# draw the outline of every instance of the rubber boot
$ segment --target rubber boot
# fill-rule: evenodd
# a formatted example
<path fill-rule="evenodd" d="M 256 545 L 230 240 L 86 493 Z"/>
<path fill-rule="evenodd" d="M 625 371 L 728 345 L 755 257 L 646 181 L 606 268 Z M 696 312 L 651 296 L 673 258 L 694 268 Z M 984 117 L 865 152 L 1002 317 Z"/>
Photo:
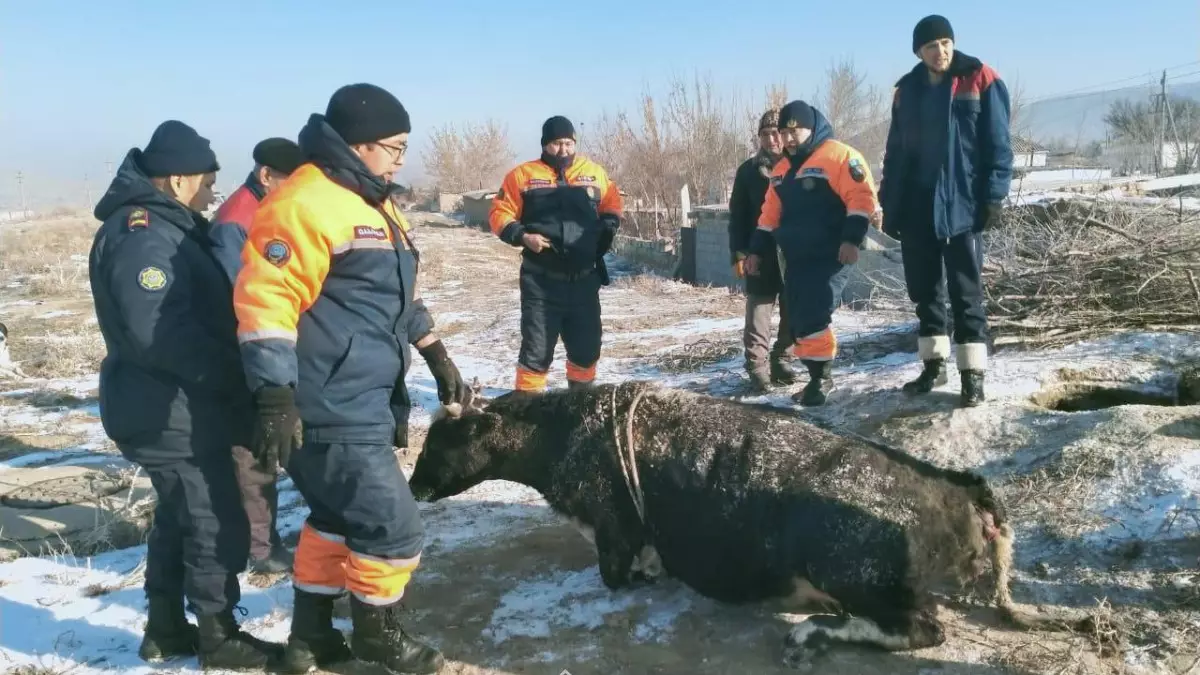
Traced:
<path fill-rule="evenodd" d="M 978 370 L 965 370 L 960 372 L 961 384 L 961 405 L 964 407 L 976 407 L 986 400 L 984 389 L 984 371 Z"/>
<path fill-rule="evenodd" d="M 917 378 L 904 384 L 902 388 L 906 394 L 926 394 L 931 392 L 934 388 L 947 384 L 948 378 L 945 359 L 930 359 L 924 361 L 924 368 Z"/>
<path fill-rule="evenodd" d="M 139 657 L 148 663 L 160 663 L 169 659 L 181 657 L 190 657 L 196 655 L 197 628 L 186 619 L 183 597 L 152 595 L 148 597 L 148 618 L 142 642 L 138 651 Z"/>
<path fill-rule="evenodd" d="M 826 401 L 829 393 L 833 390 L 832 369 L 832 361 L 819 361 L 803 360 L 810 376 L 810 381 L 801 392 L 793 395 L 792 399 L 807 407 L 823 405 Z"/>
<path fill-rule="evenodd" d="M 334 606 L 338 596 L 317 594 L 294 589 L 294 606 L 290 632 L 284 654 L 281 671 L 298 675 L 316 668 L 326 670 L 335 664 L 353 661 L 354 657 L 342 633 L 333 626 Z"/>
<path fill-rule="evenodd" d="M 578 390 L 589 389 L 594 387 L 594 382 L 586 382 L 580 381 L 568 380 L 568 390 Z"/>
<path fill-rule="evenodd" d="M 749 385 L 750 391 L 756 394 L 765 394 L 771 389 L 771 379 L 768 369 L 757 363 L 754 364 L 747 364 L 746 370 L 750 380 Z"/>
<path fill-rule="evenodd" d="M 402 627 L 399 618 L 399 602 L 383 606 L 376 606 L 365 603 L 352 595 L 351 606 L 353 629 L 351 640 L 351 648 L 358 661 L 383 666 L 396 675 L 433 675 L 441 670 L 446 661 L 440 651 L 408 635 Z"/>
<path fill-rule="evenodd" d="M 224 613 L 202 615 L 198 616 L 198 655 L 201 668 L 205 670 L 260 670 L 280 661 L 283 655 L 283 645 L 262 641 L 242 631 L 233 616 L 232 610 Z"/>
<path fill-rule="evenodd" d="M 269 555 L 265 558 L 252 560 L 249 567 L 249 572 L 257 574 L 278 574 L 291 572 L 294 560 L 293 554 L 280 543 L 273 545 Z"/>
<path fill-rule="evenodd" d="M 796 380 L 796 372 L 783 360 L 784 354 L 780 353 L 773 353 L 770 358 L 770 381 L 774 384 L 784 386 L 795 384 Z"/>

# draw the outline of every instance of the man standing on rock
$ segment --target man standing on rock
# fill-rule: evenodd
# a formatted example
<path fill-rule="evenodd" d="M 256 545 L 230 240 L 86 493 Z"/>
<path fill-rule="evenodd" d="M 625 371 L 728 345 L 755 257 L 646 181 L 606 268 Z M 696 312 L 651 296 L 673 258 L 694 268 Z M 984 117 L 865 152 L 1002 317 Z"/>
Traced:
<path fill-rule="evenodd" d="M 241 267 L 241 253 L 254 213 L 262 199 L 280 185 L 303 161 L 303 155 L 295 142 L 285 138 L 269 138 L 257 143 L 252 152 L 254 167 L 242 185 L 221 204 L 213 218 L 212 238 L 216 246 L 214 251 L 226 269 L 232 285 Z M 250 571 L 261 574 L 282 573 L 291 570 L 293 556 L 283 544 L 277 529 L 278 499 L 276 466 L 261 466 L 246 447 L 236 446 L 234 453 L 242 495 L 250 526 Z"/>
<path fill-rule="evenodd" d="M 241 631 L 232 613 L 241 596 L 237 575 L 246 568 L 249 539 L 246 514 L 240 498 L 231 448 L 249 444 L 253 420 L 238 347 L 230 281 L 208 245 L 209 223 L 200 213 L 212 203 L 212 188 L 219 165 L 208 141 L 183 122 L 169 120 L 158 126 L 144 150 L 131 149 L 93 213 L 102 223 L 96 234 L 89 259 L 89 274 L 98 324 L 108 349 L 100 371 L 99 394 L 102 425 L 124 457 L 144 468 L 156 492 L 157 504 L 147 546 L 145 585 L 150 610 L 138 656 L 150 662 L 197 654 L 204 669 L 260 669 L 281 652 L 280 646 L 264 643 Z M 198 629 L 186 620 L 184 598 L 198 620 Z"/>
<path fill-rule="evenodd" d="M 510 246 L 523 247 L 520 280 L 522 337 L 514 388 L 519 391 L 544 391 L 557 340 L 562 337 L 567 357 L 566 372 L 570 389 L 593 384 L 601 349 L 602 333 L 599 287 L 609 283 L 603 257 L 609 251 L 619 225 L 623 204 L 619 191 L 602 167 L 587 158 L 576 156 L 575 128 L 567 118 L 555 115 L 542 124 L 542 157 L 518 165 L 506 175 L 489 211 L 490 231 Z"/>
<path fill-rule="evenodd" d="M 400 603 L 422 555 L 424 531 L 417 506 L 392 447 L 406 448 L 410 404 L 404 378 L 411 364 L 410 344 L 423 356 L 436 380 L 441 403 L 465 403 L 470 393 L 441 341 L 433 334 L 433 320 L 416 291 L 419 255 L 390 196 L 394 172 L 402 166 L 411 128 L 407 110 L 390 92 L 370 84 L 349 84 L 335 91 L 324 114 L 312 114 L 298 138 L 307 161 L 261 203 L 254 215 L 233 295 L 243 359 L 259 417 L 251 452 L 264 466 L 284 465 L 310 508 L 296 551 L 293 577 L 294 613 L 283 667 L 298 674 L 356 659 L 402 673 L 437 673 L 445 661 L 441 653 L 403 630 Z M 353 627 L 350 647 L 332 623 L 334 601 L 349 590 Z"/>
<path fill-rule="evenodd" d="M 766 393 L 770 384 L 789 385 L 795 383 L 795 374 L 783 360 L 792 341 L 788 328 L 786 299 L 775 244 L 771 242 L 770 251 L 760 262 L 758 274 L 747 276 L 744 272 L 744 260 L 749 254 L 750 240 L 756 228 L 773 169 L 784 154 L 778 127 L 779 110 L 774 108 L 762 114 L 758 127 L 759 151 L 740 165 L 736 172 L 729 203 L 729 241 L 735 276 L 745 279 L 746 304 L 743 337 L 746 369 L 750 378 L 752 389 L 757 393 Z M 777 336 L 768 353 L 772 317 L 777 298 L 779 302 L 780 323 Z"/>
<path fill-rule="evenodd" d="M 804 101 L 791 101 L 781 110 L 778 125 L 786 154 L 774 168 L 746 263 L 747 275 L 759 274 L 763 259 L 773 254 L 773 240 L 783 255 L 784 291 L 787 297 L 788 325 L 794 340 L 793 354 L 805 364 L 810 375 L 810 382 L 792 398 L 805 406 L 824 405 L 832 386 L 831 368 L 837 353 L 837 340 L 832 328 L 833 313 L 840 304 L 851 266 L 855 263 L 877 205 L 874 184 L 866 162 L 858 151 L 834 139 L 834 130 L 825 117 Z"/>
<path fill-rule="evenodd" d="M 948 382 L 945 363 L 951 354 L 944 295 L 947 284 L 953 316 L 957 366 L 961 380 L 961 403 L 973 407 L 985 400 L 984 381 L 988 352 L 988 329 L 982 289 L 983 245 L 981 232 L 997 224 L 1011 184 L 1013 158 L 1010 137 L 1010 99 L 1005 83 L 991 67 L 955 49 L 953 29 L 944 17 L 933 15 L 922 18 L 913 31 L 912 49 L 922 61 L 898 81 L 895 88 L 880 191 L 885 233 L 900 240 L 907 288 L 919 321 L 918 353 L 925 366 L 919 377 L 903 386 L 905 393 L 922 394 Z"/>

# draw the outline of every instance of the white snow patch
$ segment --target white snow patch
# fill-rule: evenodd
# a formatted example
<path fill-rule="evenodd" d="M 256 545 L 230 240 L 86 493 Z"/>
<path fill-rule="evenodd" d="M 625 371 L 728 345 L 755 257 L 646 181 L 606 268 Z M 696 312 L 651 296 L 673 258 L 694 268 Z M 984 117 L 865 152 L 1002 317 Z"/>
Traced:
<path fill-rule="evenodd" d="M 56 310 L 48 312 L 36 316 L 37 319 L 48 319 L 76 315 L 77 312 L 66 310 Z"/>
<path fill-rule="evenodd" d="M 636 602 L 632 594 L 614 593 L 603 586 L 597 566 L 578 571 L 557 572 L 542 579 L 522 582 L 500 599 L 500 606 L 493 612 L 489 625 L 481 633 L 496 643 L 515 637 L 548 638 L 554 629 L 585 628 L 594 629 L 602 626 L 606 615 L 626 610 Z"/>

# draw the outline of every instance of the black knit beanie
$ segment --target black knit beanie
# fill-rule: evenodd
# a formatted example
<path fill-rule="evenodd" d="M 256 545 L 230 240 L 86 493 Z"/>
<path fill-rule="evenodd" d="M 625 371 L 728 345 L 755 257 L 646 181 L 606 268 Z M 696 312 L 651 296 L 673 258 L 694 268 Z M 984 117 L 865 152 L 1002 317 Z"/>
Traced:
<path fill-rule="evenodd" d="M 289 139 L 278 137 L 264 139 L 254 146 L 252 153 L 253 159 L 256 164 L 268 167 L 282 174 L 289 175 L 304 163 L 304 156 L 297 143 Z"/>
<path fill-rule="evenodd" d="M 148 177 L 190 176 L 219 171 L 220 167 L 209 140 L 201 136 L 191 126 L 176 120 L 169 120 L 160 124 L 153 133 L 149 142 L 141 153 L 138 162 Z"/>
<path fill-rule="evenodd" d="M 389 92 L 375 85 L 359 83 L 342 86 L 331 96 L 325 114 L 326 122 L 350 145 L 374 142 L 397 134 L 412 132 L 409 115 L 398 99 Z"/>
<path fill-rule="evenodd" d="M 920 20 L 913 31 L 912 48 L 914 53 L 919 53 L 921 47 L 927 43 L 945 38 L 954 39 L 954 34 L 950 22 L 941 15 L 930 15 Z"/>
<path fill-rule="evenodd" d="M 815 117 L 814 112 L 810 105 L 800 100 L 794 100 L 785 105 L 780 111 L 777 125 L 779 129 L 790 128 L 799 128 L 812 130 L 815 125 Z"/>
<path fill-rule="evenodd" d="M 561 116 L 555 116 L 546 120 L 542 126 L 541 145 L 544 146 L 553 141 L 564 138 L 569 138 L 575 141 L 575 130 L 571 121 L 565 117 Z"/>

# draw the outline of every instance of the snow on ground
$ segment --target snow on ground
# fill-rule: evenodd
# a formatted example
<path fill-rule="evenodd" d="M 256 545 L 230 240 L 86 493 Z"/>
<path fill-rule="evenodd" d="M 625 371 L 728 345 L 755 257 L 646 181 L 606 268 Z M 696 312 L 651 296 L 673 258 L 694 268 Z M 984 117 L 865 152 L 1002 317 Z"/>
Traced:
<path fill-rule="evenodd" d="M 957 383 L 917 401 L 898 394 L 899 386 L 917 372 L 911 316 L 843 311 L 835 318 L 845 359 L 838 362 L 837 388 L 825 409 L 803 412 L 819 420 L 900 444 L 915 454 L 945 465 L 976 469 L 998 484 L 1018 523 L 1018 602 L 1043 601 L 1087 610 L 1115 579 L 1092 567 L 1072 567 L 1072 560 L 1100 560 L 1106 547 L 1135 539 L 1150 547 L 1195 539 L 1200 506 L 1200 433 L 1194 408 L 1133 406 L 1069 413 L 1037 406 L 1035 398 L 1084 381 L 1155 393 L 1174 387 L 1169 364 L 1200 355 L 1200 340 L 1178 335 L 1130 334 L 1047 352 L 1006 352 L 996 355 L 987 382 L 989 403 L 972 411 L 956 409 Z M 419 505 L 428 537 L 422 567 L 413 580 L 414 629 L 448 650 L 446 655 L 491 668 L 568 667 L 573 672 L 607 672 L 615 657 L 639 673 L 667 663 L 668 672 L 726 672 L 722 667 L 776 673 L 777 635 L 736 610 L 722 608 L 669 579 L 649 589 L 612 593 L 602 585 L 589 543 L 551 513 L 538 493 L 514 483 L 491 480 L 449 500 Z M 0 565 L 0 664 L 52 664 L 80 675 L 116 670 L 129 673 L 160 672 L 141 663 L 135 654 L 145 619 L 139 567 L 146 548 L 139 546 L 90 556 L 27 557 Z M 701 289 L 622 273 L 603 293 L 606 354 L 600 365 L 600 381 L 644 378 L 723 396 L 741 394 L 740 299 L 721 289 Z M 432 227 L 421 237 L 431 259 L 455 246 L 489 260 L 492 275 L 445 265 L 422 292 L 465 379 L 477 378 L 490 397 L 510 388 L 519 344 L 514 264 L 483 234 Z M 104 437 L 94 399 L 96 377 L 38 382 L 0 393 L 0 437 L 20 429 L 68 428 L 86 439 L 69 447 L 0 458 L 0 485 L 27 467 L 100 458 Z M 992 672 L 974 666 L 995 662 L 1001 650 L 952 639 L 921 661 L 902 656 L 848 656 L 848 672 Z M 286 578 L 264 585 L 243 575 L 245 627 L 264 639 L 286 640 L 292 593 Z M 436 384 L 418 357 L 409 376 L 415 435 L 420 438 L 436 405 Z M 1073 513 L 1069 527 L 1048 511 L 1047 497 L 1067 491 L 1062 475 L 1079 458 L 1102 465 L 1087 490 L 1053 506 Z M 307 511 L 289 479 L 282 477 L 280 529 L 285 538 L 297 534 Z M 730 349 L 682 370 L 662 368 L 662 359 L 702 340 L 725 345 Z M 81 405 L 34 405 L 30 397 L 48 390 L 84 399 Z M 799 386 L 744 400 L 794 408 L 790 396 Z M 1163 665 L 1144 650 L 1125 659 L 1151 673 Z M 550 386 L 562 386 L 564 354 L 559 344 Z M 172 672 L 192 673 L 197 667 L 194 660 L 176 663 Z M 1135 580 L 1147 586 L 1150 572 L 1139 569 Z"/>

